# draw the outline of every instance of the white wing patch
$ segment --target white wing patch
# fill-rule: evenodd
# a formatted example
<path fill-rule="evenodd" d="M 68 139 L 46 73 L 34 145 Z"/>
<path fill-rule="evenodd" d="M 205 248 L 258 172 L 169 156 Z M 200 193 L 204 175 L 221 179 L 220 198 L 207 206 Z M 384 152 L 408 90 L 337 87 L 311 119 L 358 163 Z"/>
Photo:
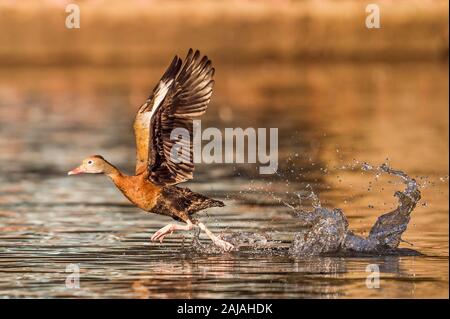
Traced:
<path fill-rule="evenodd" d="M 161 104 L 161 103 L 167 94 L 168 91 L 170 87 L 174 80 L 172 79 L 166 83 L 162 82 L 154 98 L 154 104 L 150 113 L 149 118 L 151 119 L 158 109 Z"/>

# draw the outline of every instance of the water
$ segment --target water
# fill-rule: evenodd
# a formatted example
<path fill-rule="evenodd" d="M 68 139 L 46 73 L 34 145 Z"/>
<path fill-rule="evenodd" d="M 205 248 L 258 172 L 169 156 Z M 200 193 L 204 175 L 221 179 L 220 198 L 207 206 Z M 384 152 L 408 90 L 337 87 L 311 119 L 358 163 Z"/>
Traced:
<path fill-rule="evenodd" d="M 163 244 L 149 242 L 150 235 L 170 221 L 165 217 L 143 213 L 128 203 L 107 179 L 100 176 L 67 177 L 66 173 L 88 155 L 100 154 L 127 172 L 133 172 L 134 144 L 131 127 L 134 113 L 160 75 L 162 67 L 147 69 L 130 68 L 0 69 L 0 297 L 122 297 L 126 298 L 273 297 L 281 298 L 430 297 L 448 297 L 448 64 L 310 64 L 268 64 L 237 66 L 217 65 L 217 83 L 211 106 L 203 120 L 204 127 L 279 127 L 280 168 L 277 176 L 260 176 L 255 165 L 198 165 L 193 182 L 185 184 L 194 190 L 224 201 L 227 207 L 211 209 L 198 215 L 215 233 L 240 242 L 240 251 L 224 255 L 214 250 L 202 233 L 198 239 L 195 231 L 167 236 Z M 420 255 L 390 254 L 307 256 L 288 253 L 297 233 L 303 231 L 306 225 L 293 209 L 302 210 L 342 208 L 353 234 L 366 238 L 379 216 L 395 209 L 399 202 L 391 195 L 406 188 L 403 181 L 396 176 L 359 169 L 364 162 L 374 166 L 383 163 L 405 172 L 417 181 L 422 198 L 412 213 L 399 248 L 416 250 Z M 366 266 L 377 263 L 381 272 L 380 289 L 367 289 Z M 65 284 L 69 264 L 80 267 L 80 289 L 68 289 Z"/>

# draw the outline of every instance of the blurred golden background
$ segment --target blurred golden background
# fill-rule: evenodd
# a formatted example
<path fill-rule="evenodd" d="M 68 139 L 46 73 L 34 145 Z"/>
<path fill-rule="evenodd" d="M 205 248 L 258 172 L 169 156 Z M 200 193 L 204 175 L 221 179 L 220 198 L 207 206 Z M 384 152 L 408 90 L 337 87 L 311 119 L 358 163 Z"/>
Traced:
<path fill-rule="evenodd" d="M 190 47 L 199 48 L 222 62 L 235 63 L 253 63 L 263 60 L 272 59 L 284 61 L 301 60 L 353 60 L 374 60 L 445 59 L 448 54 L 448 0 L 421 0 L 377 1 L 381 14 L 381 29 L 367 29 L 365 25 L 367 1 L 355 0 L 334 1 L 330 0 L 263 0 L 259 1 L 237 0 L 132 0 L 128 1 L 104 0 L 67 1 L 63 0 L 24 0 L 20 1 L 2 0 L 0 4 L 0 65 L 75 65 L 82 64 L 105 65 L 158 65 L 165 62 L 175 52 L 183 52 Z M 63 26 L 66 18 L 65 6 L 70 3 L 78 4 L 81 12 L 80 29 L 68 29 Z"/>
<path fill-rule="evenodd" d="M 31 297 L 135 297 L 136 289 L 146 297 L 198 298 L 245 297 L 281 298 L 448 297 L 448 167 L 449 163 L 448 0 L 377 0 L 381 14 L 381 29 L 366 29 L 366 6 L 373 1 L 347 0 L 299 1 L 189 0 L 181 1 L 107 0 L 75 1 L 53 0 L 0 0 L 0 265 L 0 296 Z M 332 257 L 302 260 L 269 255 L 193 256 L 189 247 L 184 249 L 184 237 L 170 237 L 166 246 L 149 245 L 148 235 L 168 221 L 164 217 L 144 214 L 131 205 L 102 177 L 67 178 L 66 173 L 88 155 L 98 153 L 128 173 L 133 171 L 135 152 L 132 125 L 135 113 L 176 53 L 183 58 L 191 46 L 212 58 L 216 70 L 214 95 L 202 122 L 202 127 L 279 128 L 279 172 L 271 176 L 258 175 L 254 165 L 199 164 L 190 188 L 226 202 L 226 207 L 201 216 L 218 233 L 243 232 L 266 233 L 286 245 L 300 226 L 283 201 L 314 190 L 324 207 L 342 208 L 356 234 L 366 235 L 378 216 L 397 207 L 393 193 L 404 188 L 401 182 L 352 168 L 352 164 L 366 162 L 376 165 L 386 162 L 416 178 L 421 186 L 422 198 L 403 237 L 426 257 L 377 256 L 369 261 L 381 265 L 383 289 L 368 289 L 365 285 L 367 259 Z M 66 291 L 62 285 L 68 263 L 79 263 L 88 279 L 79 291 Z M 65 28 L 66 6 L 72 2 L 80 6 L 80 29 Z M 305 207 L 311 210 L 311 201 L 305 200 Z"/>

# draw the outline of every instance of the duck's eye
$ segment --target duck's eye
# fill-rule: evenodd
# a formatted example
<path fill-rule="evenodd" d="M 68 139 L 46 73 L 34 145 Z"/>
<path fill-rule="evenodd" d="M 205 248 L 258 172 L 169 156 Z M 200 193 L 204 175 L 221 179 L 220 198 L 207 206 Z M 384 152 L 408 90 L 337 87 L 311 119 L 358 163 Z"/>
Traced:
<path fill-rule="evenodd" d="M 94 162 L 91 160 L 90 160 L 86 163 L 89 165 L 90 165 Z"/>

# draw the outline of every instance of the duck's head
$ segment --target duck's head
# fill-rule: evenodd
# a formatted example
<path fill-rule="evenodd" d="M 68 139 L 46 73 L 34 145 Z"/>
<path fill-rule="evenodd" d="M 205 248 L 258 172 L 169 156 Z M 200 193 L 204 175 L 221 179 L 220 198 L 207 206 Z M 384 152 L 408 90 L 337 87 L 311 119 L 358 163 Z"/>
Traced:
<path fill-rule="evenodd" d="M 92 174 L 99 174 L 104 173 L 108 165 L 107 161 L 101 156 L 99 155 L 95 155 L 88 157 L 83 160 L 81 165 L 72 170 L 68 172 L 68 175 L 73 175 L 89 173 Z"/>

